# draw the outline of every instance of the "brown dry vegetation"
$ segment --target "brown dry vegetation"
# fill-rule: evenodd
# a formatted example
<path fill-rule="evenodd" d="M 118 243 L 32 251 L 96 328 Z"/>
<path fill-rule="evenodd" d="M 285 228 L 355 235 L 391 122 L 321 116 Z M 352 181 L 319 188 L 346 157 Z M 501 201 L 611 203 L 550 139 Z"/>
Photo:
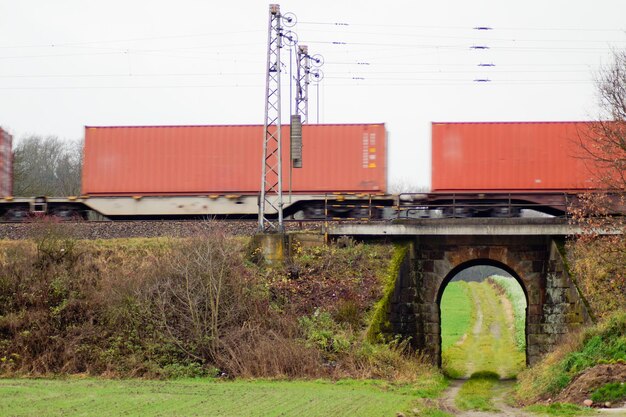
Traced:
<path fill-rule="evenodd" d="M 366 342 L 364 336 L 370 307 L 382 296 L 382 281 L 393 249 L 385 246 L 355 244 L 299 249 L 292 263 L 283 267 L 268 267 L 251 263 L 245 259 L 247 239 L 230 237 L 216 227 L 200 236 L 187 239 L 138 239 L 99 241 L 76 241 L 66 227 L 43 222 L 30 241 L 4 242 L 0 245 L 0 375 L 45 375 L 71 373 L 112 376 L 170 377 L 208 375 L 259 377 L 371 377 L 410 381 L 426 374 L 433 376 L 436 372 L 425 366 L 401 344 L 376 345 Z"/>

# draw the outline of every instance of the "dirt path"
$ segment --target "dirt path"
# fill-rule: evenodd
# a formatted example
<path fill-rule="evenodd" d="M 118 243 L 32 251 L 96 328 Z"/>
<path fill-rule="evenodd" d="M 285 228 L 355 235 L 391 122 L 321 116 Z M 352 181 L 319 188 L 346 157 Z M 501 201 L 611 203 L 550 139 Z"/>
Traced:
<path fill-rule="evenodd" d="M 443 401 L 446 411 L 458 417 L 486 417 L 490 416 L 513 417 L 537 417 L 536 414 L 526 412 L 520 409 L 511 406 L 506 403 L 506 398 L 509 398 L 515 382 L 510 380 L 499 381 L 494 388 L 493 404 L 498 411 L 461 411 L 456 407 L 455 400 L 462 386 L 467 381 L 463 380 L 454 380 L 444 393 Z"/>
<path fill-rule="evenodd" d="M 502 378 L 512 378 L 525 367 L 524 353 L 519 351 L 516 346 L 512 315 L 513 311 L 510 305 L 502 301 L 507 297 L 497 293 L 493 287 L 487 282 L 478 283 L 472 282 L 468 284 L 469 294 L 473 302 L 472 322 L 471 331 L 457 343 L 446 350 L 443 355 L 445 372 L 455 377 L 467 378 L 476 372 L 485 371 L 495 372 Z"/>

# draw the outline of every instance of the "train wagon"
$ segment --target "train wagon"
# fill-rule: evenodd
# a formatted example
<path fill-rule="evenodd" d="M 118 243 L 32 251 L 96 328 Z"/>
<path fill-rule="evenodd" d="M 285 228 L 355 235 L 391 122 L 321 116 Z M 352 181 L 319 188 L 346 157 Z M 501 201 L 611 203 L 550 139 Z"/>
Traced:
<path fill-rule="evenodd" d="M 593 180 L 596 173 L 578 144 L 580 140 L 587 140 L 590 133 L 590 122 L 506 122 L 482 123 L 432 123 L 432 192 L 481 191 L 497 192 L 548 191 L 575 192 L 597 188 L 601 185 Z"/>
<path fill-rule="evenodd" d="M 251 195 L 259 193 L 261 181 L 263 125 L 248 125 L 244 126 L 145 126 L 123 127 L 86 127 L 82 184 L 82 193 L 87 196 L 214 195 L 237 194 Z M 282 128 L 283 150 L 283 190 L 301 194 L 333 192 L 352 193 L 384 193 L 387 189 L 387 148 L 385 126 L 381 124 L 336 124 L 304 125 L 302 129 L 302 168 L 290 168 L 290 144 L 289 125 Z"/>

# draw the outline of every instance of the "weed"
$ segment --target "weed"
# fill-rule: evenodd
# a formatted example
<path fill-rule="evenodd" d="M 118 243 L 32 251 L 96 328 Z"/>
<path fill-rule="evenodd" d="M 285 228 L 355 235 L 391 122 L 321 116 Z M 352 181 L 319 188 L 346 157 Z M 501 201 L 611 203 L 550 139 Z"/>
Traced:
<path fill-rule="evenodd" d="M 548 405 L 534 405 L 526 407 L 525 410 L 538 414 L 546 415 L 551 416 L 563 416 L 561 417 L 578 416 L 588 414 L 590 410 L 589 408 L 580 407 L 576 405 L 572 404 L 562 403 L 553 403 Z"/>
<path fill-rule="evenodd" d="M 299 320 L 300 325 L 303 329 L 307 342 L 310 346 L 314 346 L 324 352 L 334 354 L 338 354 L 346 352 L 350 348 L 351 342 L 351 337 L 347 331 L 334 321 L 332 317 L 328 312 L 324 312 L 316 309 L 312 316 L 306 317 L 301 317 Z"/>
<path fill-rule="evenodd" d="M 492 372 L 480 372 L 472 375 L 462 386 L 455 400 L 455 404 L 462 410 L 493 411 L 497 411 L 492 402 L 492 398 L 494 394 L 494 389 L 500 376 Z"/>
<path fill-rule="evenodd" d="M 594 402 L 613 402 L 620 401 L 626 399 L 626 384 L 623 382 L 615 382 L 613 383 L 609 383 L 599 388 L 592 393 L 591 398 Z"/>

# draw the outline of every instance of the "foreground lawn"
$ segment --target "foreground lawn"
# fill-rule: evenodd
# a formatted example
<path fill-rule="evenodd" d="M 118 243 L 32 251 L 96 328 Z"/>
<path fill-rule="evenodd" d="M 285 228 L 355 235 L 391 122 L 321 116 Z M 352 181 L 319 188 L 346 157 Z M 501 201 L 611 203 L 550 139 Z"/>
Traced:
<path fill-rule="evenodd" d="M 418 398 L 419 391 L 410 386 L 395 387 L 387 383 L 375 381 L 340 381 L 335 383 L 323 381 L 236 381 L 190 380 L 164 381 L 78 379 L 58 380 L 15 379 L 0 379 L 0 416 L 212 416 L 395 416 L 397 412 L 409 410 Z"/>

